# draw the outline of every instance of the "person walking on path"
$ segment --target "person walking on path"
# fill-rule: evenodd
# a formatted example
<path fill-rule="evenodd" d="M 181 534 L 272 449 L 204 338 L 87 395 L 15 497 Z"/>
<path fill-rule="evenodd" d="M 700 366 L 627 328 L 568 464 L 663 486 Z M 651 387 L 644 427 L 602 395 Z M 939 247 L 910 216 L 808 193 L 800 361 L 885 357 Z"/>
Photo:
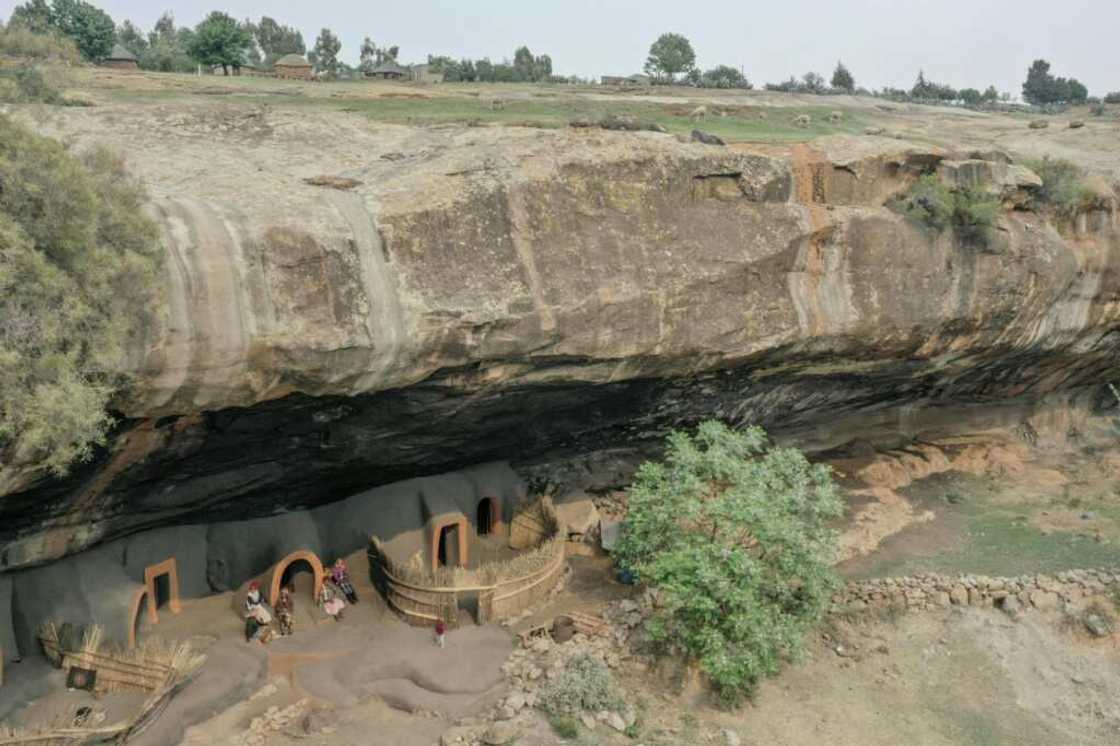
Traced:
<path fill-rule="evenodd" d="M 445 622 L 440 618 L 436 623 L 435 628 L 435 639 L 436 643 L 440 648 L 444 648 L 446 629 Z"/>

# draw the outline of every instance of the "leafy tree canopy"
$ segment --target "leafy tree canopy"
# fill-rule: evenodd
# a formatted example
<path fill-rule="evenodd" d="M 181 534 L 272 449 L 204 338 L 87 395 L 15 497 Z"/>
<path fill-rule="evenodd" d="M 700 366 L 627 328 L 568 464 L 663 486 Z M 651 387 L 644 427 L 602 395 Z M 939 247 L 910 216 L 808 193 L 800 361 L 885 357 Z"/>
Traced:
<path fill-rule="evenodd" d="M 831 566 L 835 536 L 826 523 L 842 514 L 842 506 L 827 466 L 811 464 L 798 449 L 770 447 L 766 433 L 756 426 L 738 432 L 717 421 L 702 423 L 694 435 L 676 431 L 669 437 L 664 461 L 643 463 L 630 490 L 628 515 L 614 553 L 620 565 L 633 571 L 641 583 L 659 590 L 662 602 L 648 626 L 652 639 L 694 658 L 728 702 L 734 701 L 750 691 L 761 678 L 777 671 L 781 656 L 798 652 L 803 634 L 817 621 L 825 606 L 835 582 Z"/>
<path fill-rule="evenodd" d="M 686 73 L 695 66 L 695 53 L 689 40 L 682 35 L 674 33 L 664 33 L 651 46 L 645 67 L 646 73 L 672 81 L 679 73 Z"/>
<path fill-rule="evenodd" d="M 255 26 L 255 33 L 256 41 L 264 56 L 264 64 L 270 67 L 278 59 L 288 54 L 305 55 L 307 51 L 305 43 L 301 32 L 293 27 L 280 24 L 273 18 L 263 15 Z"/>
<path fill-rule="evenodd" d="M 243 52 L 250 40 L 249 35 L 243 27 L 229 15 L 215 10 L 196 27 L 188 48 L 189 55 L 200 64 L 206 66 L 221 66 L 227 75 L 230 67 L 239 66 L 243 60 Z"/>
<path fill-rule="evenodd" d="M 58 142 L 33 133 L 0 116 L 0 260 L 0 483 L 7 468 L 23 465 L 64 474 L 73 462 L 87 459 L 103 440 L 112 421 L 105 408 L 112 393 L 125 382 L 118 373 L 125 351 L 147 332 L 159 303 L 158 268 L 163 258 L 156 225 L 143 214 L 144 190 L 124 169 L 121 160 L 101 149 L 76 156 Z"/>
<path fill-rule="evenodd" d="M 323 73 L 330 77 L 337 77 L 340 70 L 340 63 L 337 57 L 342 45 L 340 40 L 328 28 L 323 28 L 318 36 L 313 50 L 308 56 L 317 73 Z"/>
<path fill-rule="evenodd" d="M 831 78 L 831 85 L 833 88 L 850 92 L 854 91 L 856 85 L 854 78 L 851 73 L 842 62 L 838 62 L 837 66 Z"/>
<path fill-rule="evenodd" d="M 107 13 L 83 0 L 54 0 L 49 3 L 45 0 L 29 0 L 14 9 L 9 22 L 14 27 L 27 29 L 40 34 L 56 33 L 74 40 L 84 58 L 98 63 L 110 54 L 116 38 L 116 29 L 113 20 Z"/>
<path fill-rule="evenodd" d="M 1029 103 L 1036 105 L 1061 104 L 1083 104 L 1088 97 L 1088 89 L 1076 79 L 1056 77 L 1050 73 L 1051 64 L 1042 58 L 1034 61 L 1028 71 L 1027 78 L 1022 87 L 1023 98 Z"/>
<path fill-rule="evenodd" d="M 700 74 L 698 83 L 701 87 L 730 89 L 735 88 L 750 90 L 752 85 L 739 69 L 726 65 L 719 65 Z"/>

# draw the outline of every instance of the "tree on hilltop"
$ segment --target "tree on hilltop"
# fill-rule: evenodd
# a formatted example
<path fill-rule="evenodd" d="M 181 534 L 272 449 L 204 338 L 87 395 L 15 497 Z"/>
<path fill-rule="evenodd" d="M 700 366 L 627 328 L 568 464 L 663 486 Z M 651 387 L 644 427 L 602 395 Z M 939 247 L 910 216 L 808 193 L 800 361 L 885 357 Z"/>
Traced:
<path fill-rule="evenodd" d="M 341 66 L 338 57 L 342 44 L 338 37 L 327 28 L 323 28 L 316 40 L 315 46 L 308 56 L 311 63 L 314 67 L 316 73 L 320 73 L 332 78 L 337 77 Z"/>
<path fill-rule="evenodd" d="M 837 66 L 831 78 L 831 85 L 834 89 L 838 89 L 846 91 L 850 93 L 855 89 L 855 81 L 850 71 L 846 68 L 842 62 L 838 62 Z"/>
<path fill-rule="evenodd" d="M 656 77 L 672 82 L 677 74 L 686 73 L 695 66 L 695 53 L 689 40 L 682 35 L 674 33 L 664 33 L 651 46 L 648 58 L 644 68 L 647 73 Z"/>
<path fill-rule="evenodd" d="M 9 21 L 12 27 L 24 28 L 39 34 L 57 33 L 72 39 L 85 59 L 98 63 L 109 55 L 116 40 L 116 27 L 111 17 L 102 10 L 83 0 L 54 0 L 50 3 L 45 0 L 30 0 L 14 8 Z"/>
<path fill-rule="evenodd" d="M 240 66 L 243 60 L 243 51 L 250 41 L 249 33 L 232 17 L 219 11 L 214 11 L 196 27 L 188 49 L 189 54 L 200 64 L 208 67 L 221 66 L 225 75 L 229 75 L 229 68 Z"/>
<path fill-rule="evenodd" d="M 1088 97 L 1088 89 L 1075 78 L 1056 77 L 1050 73 L 1051 64 L 1042 58 L 1034 61 L 1028 71 L 1027 78 L 1022 87 L 1023 97 L 1028 103 L 1041 106 L 1060 103 L 1079 104 L 1084 103 Z"/>

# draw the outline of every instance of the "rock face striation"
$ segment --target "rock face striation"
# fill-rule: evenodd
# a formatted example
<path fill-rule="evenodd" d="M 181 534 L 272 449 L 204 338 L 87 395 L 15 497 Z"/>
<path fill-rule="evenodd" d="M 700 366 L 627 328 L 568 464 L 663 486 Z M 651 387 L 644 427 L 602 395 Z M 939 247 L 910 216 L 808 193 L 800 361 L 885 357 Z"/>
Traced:
<path fill-rule="evenodd" d="M 957 153 L 880 137 L 832 138 L 794 147 L 710 147 L 655 133 L 499 128 L 421 129 L 370 124 L 356 117 L 227 109 L 217 136 L 213 109 L 153 108 L 136 114 L 101 108 L 67 111 L 50 130 L 79 144 L 127 145 L 130 166 L 147 181 L 168 248 L 166 317 L 162 330 L 128 361 L 135 383 L 117 402 L 122 421 L 108 449 L 64 480 L 47 479 L 28 464 L 0 475 L 0 570 L 36 564 L 140 528 L 178 522 L 242 518 L 330 502 L 378 484 L 501 458 L 524 466 L 602 449 L 658 442 L 667 430 L 709 417 L 760 424 L 809 448 L 832 448 L 856 437 L 909 435 L 924 421 L 958 422 L 1010 401 L 1028 408 L 1055 396 L 1110 403 L 1096 388 L 1107 380 L 1120 348 L 1117 219 L 1110 208 L 1082 215 L 1064 236 L 1037 213 L 1017 209 L 1037 180 L 1003 154 Z M 964 245 L 949 232 L 934 234 L 884 206 L 920 174 L 940 168 L 946 181 L 999 191 L 1008 208 L 988 246 Z M 326 175 L 350 189 L 309 185 L 303 179 Z"/>

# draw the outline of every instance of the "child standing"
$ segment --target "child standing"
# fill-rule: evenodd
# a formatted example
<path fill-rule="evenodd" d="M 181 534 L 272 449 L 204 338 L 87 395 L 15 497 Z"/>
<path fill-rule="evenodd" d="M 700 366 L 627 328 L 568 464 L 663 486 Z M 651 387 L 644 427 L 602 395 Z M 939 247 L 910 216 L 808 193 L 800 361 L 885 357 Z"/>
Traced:
<path fill-rule="evenodd" d="M 446 627 L 442 619 L 436 621 L 435 630 L 435 641 L 440 648 L 444 647 Z"/>

